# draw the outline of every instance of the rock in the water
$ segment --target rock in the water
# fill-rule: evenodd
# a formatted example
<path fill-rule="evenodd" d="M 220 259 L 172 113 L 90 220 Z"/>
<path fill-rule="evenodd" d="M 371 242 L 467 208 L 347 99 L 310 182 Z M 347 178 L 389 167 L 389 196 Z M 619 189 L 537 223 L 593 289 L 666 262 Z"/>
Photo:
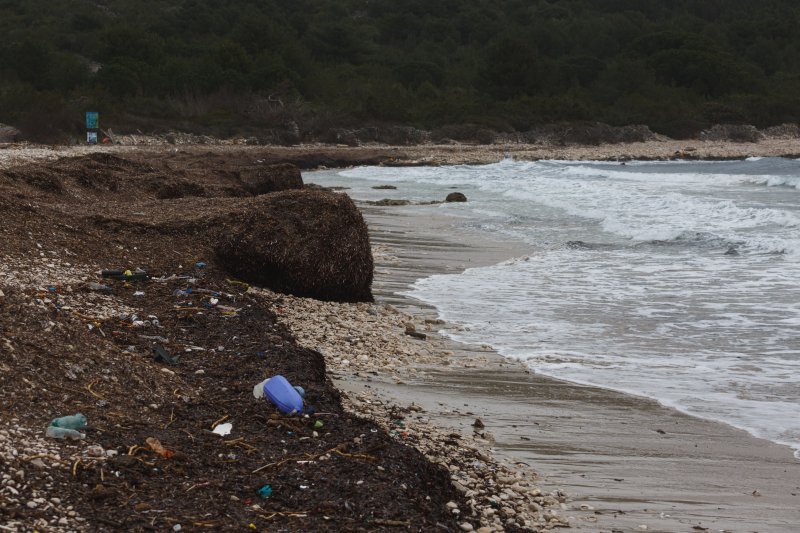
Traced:
<path fill-rule="evenodd" d="M 378 186 L 373 186 L 372 189 L 381 190 L 393 190 L 397 189 L 397 187 L 393 185 L 376 185 Z"/>
<path fill-rule="evenodd" d="M 329 301 L 372 301 L 371 285 L 373 274 L 373 261 L 367 227 L 360 212 L 348 196 L 324 191 L 302 189 L 271 194 L 262 197 L 246 211 L 235 213 L 225 222 L 227 227 L 221 234 L 215 247 L 215 251 L 223 267 L 233 274 L 248 282 L 282 292 Z"/>
<path fill-rule="evenodd" d="M 448 194 L 445 200 L 447 202 L 466 202 L 467 198 L 463 193 L 459 192 L 453 192 Z"/>
<path fill-rule="evenodd" d="M 410 200 L 400 199 L 384 199 L 376 201 L 368 201 L 369 204 L 379 206 L 404 206 L 410 204 Z"/>
<path fill-rule="evenodd" d="M 244 188 L 253 195 L 259 195 L 279 191 L 303 188 L 303 182 L 300 170 L 295 165 L 286 163 L 284 164 L 276 164 L 242 170 L 240 174 L 240 180 Z"/>

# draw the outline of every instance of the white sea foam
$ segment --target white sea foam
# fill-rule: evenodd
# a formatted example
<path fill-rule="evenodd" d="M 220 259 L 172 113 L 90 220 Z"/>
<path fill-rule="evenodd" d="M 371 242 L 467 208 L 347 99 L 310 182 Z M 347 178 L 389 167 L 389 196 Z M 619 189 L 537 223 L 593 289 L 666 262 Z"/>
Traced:
<path fill-rule="evenodd" d="M 745 179 L 745 182 L 760 185 L 765 185 L 771 187 L 777 187 L 782 186 L 791 187 L 796 189 L 800 189 L 800 177 L 796 176 L 753 176 L 755 177 Z"/>
<path fill-rule="evenodd" d="M 437 307 L 442 317 L 460 327 L 447 333 L 462 341 L 491 344 L 503 355 L 525 360 L 536 371 L 570 380 L 652 397 L 667 405 L 698 416 L 719 420 L 795 448 L 800 456 L 800 346 L 800 191 L 800 162 L 786 159 L 756 158 L 735 162 L 634 162 L 624 166 L 612 163 L 503 161 L 494 165 L 427 168 L 360 168 L 335 174 L 353 187 L 353 195 L 377 194 L 368 188 L 375 183 L 395 183 L 403 193 L 436 199 L 455 187 L 466 194 L 470 202 L 442 207 L 449 213 L 458 214 L 457 222 L 495 238 L 497 234 L 511 235 L 530 244 L 530 256 L 494 266 L 419 280 L 408 293 Z"/>

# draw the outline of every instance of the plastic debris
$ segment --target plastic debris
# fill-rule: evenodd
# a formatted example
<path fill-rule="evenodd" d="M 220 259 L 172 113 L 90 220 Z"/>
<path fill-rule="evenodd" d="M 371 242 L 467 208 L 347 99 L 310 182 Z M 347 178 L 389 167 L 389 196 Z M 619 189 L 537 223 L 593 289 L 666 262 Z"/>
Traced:
<path fill-rule="evenodd" d="M 53 427 L 76 430 L 85 428 L 87 425 L 87 420 L 84 414 L 78 413 L 74 415 L 56 418 L 51 421 L 50 426 Z"/>
<path fill-rule="evenodd" d="M 303 387 L 299 386 L 294 386 L 293 388 L 296 390 L 301 397 L 301 398 L 305 398 L 306 393 Z"/>
<path fill-rule="evenodd" d="M 280 375 L 275 375 L 263 385 L 264 394 L 278 409 L 282 414 L 293 415 L 302 412 L 303 408 L 303 399 L 300 395 L 284 377 Z"/>
<path fill-rule="evenodd" d="M 145 442 L 152 451 L 166 459 L 168 459 L 174 456 L 175 452 L 166 448 L 161 444 L 159 440 L 153 437 L 148 437 Z"/>
<path fill-rule="evenodd" d="M 221 436 L 226 436 L 230 434 L 232 429 L 232 423 L 223 423 L 218 425 L 211 431 L 214 433 Z"/>
<path fill-rule="evenodd" d="M 86 437 L 85 435 L 76 430 L 72 429 L 52 426 L 49 426 L 46 430 L 46 436 L 50 438 L 61 439 L 80 440 Z"/>
<path fill-rule="evenodd" d="M 271 378 L 267 378 L 267 379 L 255 385 L 253 389 L 253 394 L 254 398 L 258 399 L 263 398 L 264 394 L 264 387 L 269 380 Z"/>
<path fill-rule="evenodd" d="M 197 268 L 201 268 L 201 269 L 207 266 L 207 263 L 200 261 L 198 262 L 196 262 L 195 265 Z"/>
<path fill-rule="evenodd" d="M 178 365 L 179 361 L 180 355 L 173 356 L 169 354 L 163 346 L 157 345 L 153 347 L 154 359 L 157 362 L 162 362 L 174 366 Z"/>
<path fill-rule="evenodd" d="M 128 281 L 141 281 L 150 279 L 150 277 L 145 270 L 137 268 L 135 271 L 118 269 L 105 269 L 101 271 L 101 276 L 117 280 Z"/>
<path fill-rule="evenodd" d="M 323 427 L 324 425 L 322 421 L 319 420 L 315 421 L 313 428 L 314 427 L 315 429 L 319 429 Z"/>
<path fill-rule="evenodd" d="M 267 485 L 262 486 L 257 492 L 260 497 L 265 499 L 271 496 L 273 492 L 273 490 L 269 484 L 265 484 Z"/>
<path fill-rule="evenodd" d="M 87 290 L 96 292 L 111 293 L 113 288 L 107 285 L 94 282 L 89 282 L 86 286 Z"/>

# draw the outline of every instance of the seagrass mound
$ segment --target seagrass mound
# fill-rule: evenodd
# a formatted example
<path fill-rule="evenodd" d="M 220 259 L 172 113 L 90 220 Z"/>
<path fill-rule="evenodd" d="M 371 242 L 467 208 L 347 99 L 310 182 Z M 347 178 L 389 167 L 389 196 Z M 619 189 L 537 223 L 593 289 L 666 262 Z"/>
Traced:
<path fill-rule="evenodd" d="M 302 178 L 300 170 L 293 164 L 284 163 L 243 169 L 240 173 L 240 178 L 243 188 L 254 195 L 258 195 L 285 190 L 298 189 L 302 189 L 304 184 Z"/>
<path fill-rule="evenodd" d="M 222 266 L 232 274 L 248 282 L 277 291 L 321 300 L 345 302 L 372 301 L 371 285 L 373 276 L 373 261 L 367 227 L 360 212 L 350 198 L 345 195 L 324 191 L 303 189 L 279 192 L 265 195 L 250 203 L 247 209 L 232 214 L 225 223 L 226 227 L 215 246 L 215 252 Z"/>
<path fill-rule="evenodd" d="M 257 164 L 248 160 L 211 158 L 205 165 L 200 157 L 191 165 L 182 166 L 178 163 L 172 163 L 159 154 L 130 154 L 126 157 L 101 152 L 28 164 L 0 170 L 0 180 L 29 188 L 40 196 L 59 197 L 63 202 L 76 199 L 83 201 L 89 197 L 100 197 L 105 201 L 113 199 L 129 202 L 145 199 L 174 199 L 196 197 L 218 198 L 255 196 L 281 190 L 303 188 L 300 170 L 292 164 Z"/>

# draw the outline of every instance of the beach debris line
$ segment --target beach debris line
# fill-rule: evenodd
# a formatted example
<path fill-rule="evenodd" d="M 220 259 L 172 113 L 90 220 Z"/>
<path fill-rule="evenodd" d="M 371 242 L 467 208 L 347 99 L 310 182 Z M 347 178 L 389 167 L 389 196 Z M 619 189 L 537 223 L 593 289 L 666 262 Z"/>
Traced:
<path fill-rule="evenodd" d="M 442 466 L 433 468 L 421 454 L 411 451 L 370 422 L 343 411 L 320 353 L 299 346 L 289 330 L 276 320 L 288 304 L 268 304 L 241 285 L 228 285 L 216 264 L 199 272 L 195 263 L 210 254 L 214 243 L 193 232 L 195 238 L 176 238 L 184 229 L 182 216 L 194 212 L 195 203 L 115 198 L 117 184 L 103 182 L 105 160 L 98 155 L 84 173 L 99 184 L 87 192 L 110 202 L 74 202 L 75 213 L 48 205 L 74 201 L 72 196 L 35 197 L 36 214 L 0 227 L 5 246 L 0 255 L 0 285 L 6 296 L 0 300 L 0 379 L 3 403 L 13 405 L 20 418 L 0 422 L 0 524 L 18 530 L 58 531 L 160 529 L 238 528 L 327 530 L 321 508 L 334 524 L 398 520 L 418 531 L 433 530 L 438 522 L 455 531 L 458 526 L 443 504 L 456 497 Z M 316 416 L 288 417 L 264 402 L 242 401 L 242 385 L 279 374 L 301 383 L 326 417 L 320 428 Z M 74 413 L 76 406 L 92 421 L 91 442 L 64 443 L 46 438 L 41 426 L 55 416 Z M 122 265 L 121 274 L 145 264 L 154 278 L 136 281 L 99 276 L 101 267 Z M 235 411 L 236 437 L 212 435 L 211 420 Z M 154 343 L 175 359 L 182 354 L 179 367 L 154 360 Z M 113 293 L 80 290 L 88 280 L 108 284 Z M 276 492 L 269 501 L 260 500 L 254 492 L 267 481 Z M 241 201 L 236 197 L 223 199 L 219 214 L 224 226 L 229 207 Z M 118 157 L 108 161 L 135 176 L 139 169 Z M 249 472 L 267 463 L 269 479 L 258 479 Z M 84 168 L 60 177 L 63 181 L 83 179 Z M 220 305 L 236 306 L 237 316 L 223 315 Z M 18 203 L 16 195 L 0 195 L 0 204 Z M 140 210 L 154 221 L 130 221 Z M 337 490 L 346 483 L 365 497 Z M 37 253 L 30 254 L 31 242 L 42 244 Z M 138 287 L 147 293 L 142 297 L 132 296 Z M 190 290 L 176 298 L 175 289 Z M 137 230 L 155 224 L 159 230 Z"/>
<path fill-rule="evenodd" d="M 413 404 L 403 408 L 371 389 L 344 395 L 342 402 L 347 411 L 375 422 L 399 442 L 417 449 L 431 461 L 447 469 L 453 487 L 467 502 L 459 505 L 458 524 L 467 523 L 478 531 L 485 532 L 516 528 L 544 530 L 569 526 L 569 517 L 561 514 L 567 501 L 566 495 L 558 490 L 546 494 L 537 487 L 535 474 L 521 465 L 506 465 L 492 455 L 490 435 L 481 429 L 466 435 L 435 426 L 420 406 Z M 422 344 L 405 334 L 407 324 L 414 324 L 415 318 L 388 304 L 334 303 L 280 295 L 262 289 L 252 289 L 251 293 L 260 295 L 270 302 L 279 297 L 284 311 L 278 315 L 279 320 L 289 325 L 299 341 L 324 355 L 327 367 L 341 377 L 349 375 L 373 375 L 380 379 L 398 380 L 417 377 L 425 372 L 423 365 L 459 364 L 470 368 L 482 361 L 468 358 L 456 359 L 453 352 L 434 335 Z M 442 324 L 431 320 L 420 327 L 428 331 Z"/>

